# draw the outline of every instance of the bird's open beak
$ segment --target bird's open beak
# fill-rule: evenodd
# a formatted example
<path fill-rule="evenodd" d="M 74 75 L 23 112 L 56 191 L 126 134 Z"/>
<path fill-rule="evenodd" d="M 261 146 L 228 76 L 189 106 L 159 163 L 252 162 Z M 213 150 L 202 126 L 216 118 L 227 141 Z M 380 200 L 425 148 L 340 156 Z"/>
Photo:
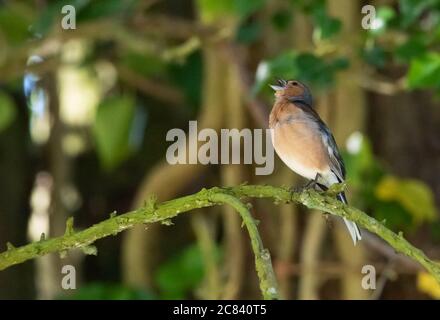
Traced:
<path fill-rule="evenodd" d="M 278 91 L 285 89 L 285 87 L 287 84 L 287 82 L 286 81 L 282 79 L 278 79 L 278 81 L 277 79 L 278 85 L 270 85 L 270 86 L 273 90 Z"/>
<path fill-rule="evenodd" d="M 269 85 L 272 89 L 276 91 L 283 90 L 284 88 L 280 86 L 276 85 Z"/>

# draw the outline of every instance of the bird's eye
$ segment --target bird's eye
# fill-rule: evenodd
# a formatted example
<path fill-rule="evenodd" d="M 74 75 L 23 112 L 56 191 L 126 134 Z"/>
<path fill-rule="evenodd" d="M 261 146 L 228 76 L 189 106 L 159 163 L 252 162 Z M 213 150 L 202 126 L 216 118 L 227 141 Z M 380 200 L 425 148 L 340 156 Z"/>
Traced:
<path fill-rule="evenodd" d="M 296 81 L 292 81 L 291 84 L 295 86 L 299 85 L 298 84 L 298 82 Z"/>

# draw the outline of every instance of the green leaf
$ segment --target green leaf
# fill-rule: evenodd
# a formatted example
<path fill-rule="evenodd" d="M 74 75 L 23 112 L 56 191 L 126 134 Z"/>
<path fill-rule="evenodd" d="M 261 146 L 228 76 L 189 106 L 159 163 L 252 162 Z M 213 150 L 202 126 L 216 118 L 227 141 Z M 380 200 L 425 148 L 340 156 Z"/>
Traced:
<path fill-rule="evenodd" d="M 440 285 L 438 281 L 433 275 L 429 273 L 424 271 L 420 271 L 417 275 L 417 289 L 421 292 L 428 295 L 433 298 L 439 300 L 440 298 Z"/>
<path fill-rule="evenodd" d="M 7 2 L 7 4 L 0 7 L 0 34 L 5 35 L 8 42 L 12 44 L 19 44 L 23 42 L 28 38 L 30 34 L 28 29 L 34 18 L 32 12 L 24 5 L 17 2 Z"/>
<path fill-rule="evenodd" d="M 236 14 L 243 19 L 246 18 L 260 9 L 265 5 L 266 1 L 267 0 L 236 0 L 234 1 L 233 1 Z M 217 1 L 219 0 L 216 1 L 221 2 L 225 0 Z"/>
<path fill-rule="evenodd" d="M 135 7 L 135 5 L 138 0 L 123 0 L 125 1 L 117 0 L 93 0 L 88 2 L 87 6 L 85 6 L 77 13 L 78 17 L 78 21 L 92 20 L 104 17 L 113 16 L 120 16 L 121 14 L 128 13 Z"/>
<path fill-rule="evenodd" d="M 363 52 L 363 57 L 366 62 L 371 65 L 377 67 L 383 68 L 385 65 L 387 59 L 386 58 L 386 54 L 385 50 L 381 47 L 377 46 L 371 47 L 373 48 L 368 49 Z"/>
<path fill-rule="evenodd" d="M 166 71 L 166 65 L 163 60 L 156 56 L 148 54 L 141 54 L 130 51 L 132 52 L 127 52 L 122 55 L 121 59 L 121 63 L 125 65 L 136 73 L 142 75 L 146 77 L 152 76 L 152 75 L 156 76 L 164 74 Z"/>
<path fill-rule="evenodd" d="M 426 221 L 434 221 L 436 218 L 436 213 L 437 211 L 435 206 L 433 193 L 429 187 L 424 183 L 418 180 L 412 179 L 402 179 L 391 176 L 385 176 L 376 188 L 376 194 L 379 199 L 386 201 L 396 201 L 406 210 L 411 214 L 415 225 L 419 225 Z"/>
<path fill-rule="evenodd" d="M 4 92 L 0 92 L 0 132 L 1 132 L 8 128 L 15 119 L 16 115 L 16 107 L 14 103 L 10 97 L 5 93 Z"/>
<path fill-rule="evenodd" d="M 346 163 L 347 172 L 347 176 L 351 183 L 353 181 L 361 183 L 362 184 L 364 178 L 361 176 L 366 172 L 368 172 L 377 165 L 373 155 L 371 143 L 366 136 L 358 132 L 350 136 L 347 143 L 348 147 L 346 148 L 349 150 L 344 152 L 344 159 Z"/>
<path fill-rule="evenodd" d="M 393 230 L 401 230 L 410 231 L 413 221 L 412 217 L 398 202 L 394 201 L 377 201 L 373 206 L 373 214 L 375 218 L 379 221 L 385 221 L 385 226 Z"/>
<path fill-rule="evenodd" d="M 381 18 L 382 19 L 386 22 L 387 22 L 395 18 L 396 17 L 396 13 L 394 9 L 392 7 L 388 6 L 384 5 L 386 6 L 380 6 L 377 11 L 377 17 Z"/>
<path fill-rule="evenodd" d="M 424 40 L 419 37 L 411 37 L 409 40 L 399 46 L 395 49 L 395 54 L 397 58 L 405 62 L 407 62 L 414 58 L 422 56 L 426 53 L 427 49 L 427 45 L 426 45 Z"/>
<path fill-rule="evenodd" d="M 151 300 L 156 298 L 153 294 L 147 291 L 143 290 L 130 288 L 119 284 L 97 283 L 90 283 L 92 284 L 82 285 L 78 288 L 71 294 L 60 295 L 60 299 L 87 300 Z"/>
<path fill-rule="evenodd" d="M 257 78 L 253 90 L 254 94 L 259 91 L 275 78 L 294 79 L 301 80 L 309 84 L 324 88 L 329 87 L 333 82 L 335 73 L 340 70 L 345 69 L 348 65 L 348 60 L 343 57 L 338 57 L 332 60 L 326 60 L 311 53 L 298 53 L 293 51 L 289 51 L 283 53 L 268 61 L 261 62 L 257 72 Z"/>
<path fill-rule="evenodd" d="M 243 20 L 247 18 L 254 13 L 262 8 L 266 4 L 266 0 L 201 0 L 197 0 L 198 4 L 199 10 L 203 19 L 208 22 L 211 22 L 221 17 L 229 16 L 230 17 L 237 17 Z"/>
<path fill-rule="evenodd" d="M 60 0 L 58 1 L 53 1 L 47 4 L 39 15 L 39 16 L 34 25 L 32 25 L 31 30 L 39 35 L 43 35 L 47 34 L 54 24 L 55 22 L 59 21 L 62 16 L 61 11 L 64 5 L 71 5 L 75 7 L 77 15 L 81 10 L 84 7 L 88 4 L 88 1 L 80 0 Z"/>
<path fill-rule="evenodd" d="M 252 23 L 243 24 L 238 28 L 236 36 L 236 41 L 245 44 L 249 44 L 254 42 L 259 39 L 258 38 L 261 32 L 262 27 L 260 23 L 256 22 L 252 22 Z"/>
<path fill-rule="evenodd" d="M 90 1 L 78 0 L 60 0 L 56 1 L 51 1 L 42 12 L 32 29 L 35 32 L 44 36 L 53 26 L 56 23 L 64 16 L 61 12 L 62 7 L 66 5 L 70 5 L 74 6 L 77 20 L 77 24 L 79 22 L 111 16 L 117 16 L 128 12 L 135 7 L 135 5 L 138 0 L 128 0 L 124 1 L 118 0 L 94 0 Z"/>
<path fill-rule="evenodd" d="M 123 96 L 121 97 L 114 97 L 106 100 L 101 103 L 98 108 L 96 118 L 93 129 L 94 136 L 100 161 L 105 170 L 112 170 L 123 161 L 127 158 L 130 152 L 129 141 L 129 135 L 132 123 L 134 112 L 134 99 L 129 96 Z"/>
<path fill-rule="evenodd" d="M 297 77 L 303 81 L 316 84 L 318 86 L 325 88 L 331 85 L 334 79 L 335 72 L 344 69 L 348 66 L 348 60 L 344 58 L 338 58 L 334 60 L 327 61 L 321 58 L 310 53 L 302 53 L 297 56 L 295 63 L 298 73 Z"/>
<path fill-rule="evenodd" d="M 399 3 L 401 19 L 401 25 L 406 28 L 415 22 L 422 14 L 424 12 L 434 8 L 435 5 L 438 5 L 438 0 L 426 0 L 422 1 L 418 0 L 400 0 Z"/>
<path fill-rule="evenodd" d="M 289 10 L 279 10 L 273 14 L 271 18 L 271 22 L 275 29 L 279 31 L 284 31 L 288 28 L 291 23 L 293 19 L 293 13 Z"/>
<path fill-rule="evenodd" d="M 234 4 L 234 0 L 224 0 L 220 1 L 216 0 L 197 0 L 198 10 L 201 16 L 203 21 L 208 22 L 212 22 L 222 16 L 229 15 L 235 11 Z"/>
<path fill-rule="evenodd" d="M 163 299 L 184 299 L 189 291 L 199 285 L 203 278 L 204 272 L 202 257 L 199 247 L 195 244 L 194 244 L 187 247 L 176 256 L 172 258 L 162 265 L 156 274 L 155 278 Z"/>
<path fill-rule="evenodd" d="M 168 74 L 172 82 L 184 92 L 188 105 L 195 114 L 200 106 L 201 98 L 201 92 L 203 73 L 203 60 L 200 51 L 196 51 L 187 57 L 182 65 L 174 63 L 169 64 Z"/>
<path fill-rule="evenodd" d="M 319 5 L 313 8 L 313 21 L 314 21 L 317 34 L 320 39 L 326 39 L 330 38 L 335 35 L 341 30 L 342 24 L 340 20 L 332 17 L 328 15 L 326 9 L 325 2 L 321 1 L 320 0 Z"/>
<path fill-rule="evenodd" d="M 394 23 L 394 19 L 396 16 L 394 9 L 388 6 L 381 6 L 377 9 L 376 13 L 376 17 L 374 19 L 374 28 L 369 29 L 368 32 L 374 36 L 378 36 L 383 34 L 387 31 L 388 27 L 392 26 Z"/>
<path fill-rule="evenodd" d="M 370 208 L 375 206 L 378 201 L 374 193 L 377 184 L 380 180 L 384 173 L 379 163 L 375 158 L 373 154 L 371 144 L 367 137 L 358 132 L 356 132 L 351 135 L 347 141 L 347 147 L 342 154 L 346 167 L 347 175 L 347 179 L 351 193 L 352 202 L 357 206 L 364 208 Z"/>
<path fill-rule="evenodd" d="M 407 76 L 407 83 L 410 88 L 425 88 L 429 87 L 440 88 L 440 54 L 436 52 L 430 52 L 422 56 L 416 58 L 411 61 L 409 70 Z"/>
<path fill-rule="evenodd" d="M 261 61 L 257 69 L 256 80 L 253 89 L 253 95 L 260 91 L 264 88 L 272 81 L 276 78 L 280 78 L 291 79 L 295 77 L 298 73 L 297 69 L 294 62 L 297 56 L 297 52 L 289 51 L 288 52 L 284 52 L 270 60 L 265 61 Z"/>
<path fill-rule="evenodd" d="M 323 39 L 327 39 L 330 38 L 335 35 L 341 30 L 342 24 L 340 20 L 325 15 L 318 19 L 317 27 L 317 31 L 319 35 L 319 38 Z"/>

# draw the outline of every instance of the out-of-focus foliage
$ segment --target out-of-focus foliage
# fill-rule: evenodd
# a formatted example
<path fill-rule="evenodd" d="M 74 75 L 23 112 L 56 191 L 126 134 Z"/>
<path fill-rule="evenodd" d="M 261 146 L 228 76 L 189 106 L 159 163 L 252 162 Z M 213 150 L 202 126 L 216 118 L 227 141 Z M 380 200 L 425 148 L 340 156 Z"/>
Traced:
<path fill-rule="evenodd" d="M 32 31 L 37 34 L 44 35 L 52 28 L 54 24 L 59 22 L 61 9 L 66 5 L 70 5 L 74 6 L 76 12 L 77 20 L 80 23 L 111 16 L 115 19 L 126 14 L 130 14 L 138 1 L 139 0 L 126 0 L 122 1 L 118 0 L 77 0 L 71 1 L 67 0 L 51 1 L 32 26 Z"/>
<path fill-rule="evenodd" d="M 348 60 L 342 57 L 326 60 L 310 53 L 300 53 L 291 51 L 282 54 L 268 61 L 261 62 L 257 71 L 257 76 L 254 91 L 257 92 L 266 87 L 276 77 L 287 79 L 300 79 L 306 83 L 310 83 L 323 88 L 328 88 L 333 82 L 335 73 L 348 67 Z"/>
<path fill-rule="evenodd" d="M 241 19 L 245 19 L 250 15 L 263 8 L 266 3 L 266 0 L 256 0 L 252 1 L 244 0 L 226 0 L 222 1 L 210 0 L 197 0 L 201 12 L 205 13 L 207 20 L 212 20 L 219 16 L 235 16 Z"/>
<path fill-rule="evenodd" d="M 388 173 L 373 155 L 371 148 L 370 143 L 366 137 L 356 133 L 348 140 L 348 148 L 349 152 L 344 153 L 344 157 L 347 169 L 349 186 L 353 189 L 354 201 L 359 207 L 371 209 L 372 214 L 379 220 L 384 222 L 387 226 L 397 231 L 401 229 L 408 231 L 413 231 L 423 223 L 437 220 L 437 211 L 434 201 L 434 196 L 430 188 L 424 183 L 419 180 L 411 179 L 404 179 L 393 176 Z M 350 146 L 351 143 L 356 146 Z"/>
<path fill-rule="evenodd" d="M 418 57 L 413 59 L 412 58 L 408 75 L 408 85 L 413 88 L 432 88 L 440 90 L 440 54 L 434 52 L 430 52 Z"/>
<path fill-rule="evenodd" d="M 419 272 L 417 278 L 417 288 L 422 292 L 427 294 L 433 298 L 436 299 L 440 299 L 440 285 L 435 279 L 433 276 L 425 272 Z"/>
<path fill-rule="evenodd" d="M 200 285 L 203 279 L 205 271 L 202 257 L 200 249 L 197 245 L 190 245 L 163 264 L 160 267 L 156 274 L 156 282 L 159 288 L 161 298 L 166 299 L 182 299 L 187 298 L 190 291 Z M 219 252 L 215 255 L 219 258 Z"/>
<path fill-rule="evenodd" d="M 119 284 L 95 283 L 91 283 L 78 288 L 71 294 L 60 296 L 61 299 L 86 300 L 151 300 L 157 298 L 152 294 L 140 289 L 134 289 Z"/>
<path fill-rule="evenodd" d="M 185 63 L 170 63 L 167 70 L 168 76 L 174 84 L 182 89 L 189 107 L 191 111 L 195 111 L 199 108 L 202 94 L 201 90 L 202 76 L 203 64 L 201 55 L 199 51 L 187 56 Z"/>
<path fill-rule="evenodd" d="M 0 43 L 2 43 L 1 38 L 4 37 L 8 44 L 13 45 L 20 45 L 28 39 L 29 35 L 29 26 L 32 22 L 35 16 L 31 9 L 27 6 L 17 1 L 7 2 L 7 4 L 0 7 Z"/>
<path fill-rule="evenodd" d="M 289 79 L 293 78 L 301 80 L 315 87 L 322 88 L 329 88 L 334 82 L 334 77 L 337 72 L 346 69 L 349 65 L 348 59 L 342 54 L 323 55 L 310 52 L 300 52 L 291 50 L 280 54 L 267 60 L 260 62 L 257 72 L 254 92 L 258 92 L 264 88 L 276 77 L 285 78 Z M 299 10 L 303 11 L 310 16 L 313 21 L 314 31 L 313 37 L 316 42 L 330 40 L 340 32 L 341 26 L 341 21 L 329 15 L 327 11 L 325 1 L 293 1 L 281 12 L 277 12 L 273 17 L 272 21 L 274 25 L 280 32 L 285 31 L 292 21 L 284 16 L 292 17 L 295 10 Z"/>
<path fill-rule="evenodd" d="M 375 67 L 382 68 L 390 64 L 410 64 L 405 78 L 408 88 L 431 88 L 439 90 L 440 76 L 439 77 L 440 59 L 438 53 L 438 48 L 440 29 L 440 0 L 434 0 L 422 1 L 402 0 L 399 3 L 399 12 L 396 12 L 396 8 L 385 5 L 378 6 L 374 27 L 367 32 L 368 40 L 362 54 L 366 62 Z"/>
<path fill-rule="evenodd" d="M 129 139 L 130 135 L 130 130 L 133 119 L 134 111 L 134 101 L 132 97 L 128 96 L 122 96 L 120 97 L 113 97 L 104 101 L 99 105 L 93 130 L 96 141 L 98 154 L 103 165 L 107 169 L 112 169 L 124 160 L 129 155 L 130 151 Z"/>
<path fill-rule="evenodd" d="M 418 180 L 412 179 L 402 179 L 388 175 L 382 178 L 376 189 L 376 195 L 379 199 L 390 202 L 391 201 L 397 201 L 407 212 L 411 214 L 413 222 L 416 226 L 423 222 L 429 222 L 435 220 L 437 212 L 434 203 L 434 197 L 430 188 Z"/>
<path fill-rule="evenodd" d="M 5 93 L 0 91 L 0 133 L 5 129 L 14 121 L 16 114 L 16 107 L 14 103 L 10 97 Z"/>

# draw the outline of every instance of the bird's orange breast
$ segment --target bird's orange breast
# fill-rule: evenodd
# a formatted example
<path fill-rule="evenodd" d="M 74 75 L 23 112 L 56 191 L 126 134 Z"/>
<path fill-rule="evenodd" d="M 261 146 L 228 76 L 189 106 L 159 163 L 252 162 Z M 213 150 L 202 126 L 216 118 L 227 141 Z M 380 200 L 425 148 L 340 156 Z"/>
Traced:
<path fill-rule="evenodd" d="M 309 179 L 315 178 L 316 173 L 322 173 L 327 171 L 329 167 L 328 153 L 317 128 L 315 123 L 300 109 L 292 105 L 284 105 L 276 109 L 277 106 L 272 110 L 270 127 L 273 129 L 272 136 L 273 144 L 276 151 L 280 157 L 292 170 Z"/>

